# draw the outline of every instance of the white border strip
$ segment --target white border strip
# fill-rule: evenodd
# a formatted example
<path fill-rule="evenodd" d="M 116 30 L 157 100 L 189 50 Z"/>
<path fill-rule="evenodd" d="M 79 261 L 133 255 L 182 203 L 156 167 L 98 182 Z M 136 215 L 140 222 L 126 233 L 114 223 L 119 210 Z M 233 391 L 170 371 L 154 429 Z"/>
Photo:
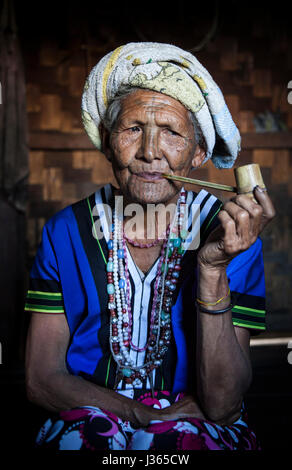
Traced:
<path fill-rule="evenodd" d="M 290 343 L 292 348 L 292 337 L 280 337 L 276 338 L 271 338 L 255 339 L 251 339 L 250 341 L 250 345 L 251 347 L 258 346 L 270 346 L 287 345 L 287 347 Z"/>

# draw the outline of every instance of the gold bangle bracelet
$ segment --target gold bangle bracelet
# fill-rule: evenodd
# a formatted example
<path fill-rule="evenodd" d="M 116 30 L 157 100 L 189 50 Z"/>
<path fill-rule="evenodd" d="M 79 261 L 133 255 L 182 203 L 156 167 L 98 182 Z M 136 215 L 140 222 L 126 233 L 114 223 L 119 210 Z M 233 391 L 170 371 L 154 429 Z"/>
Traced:
<path fill-rule="evenodd" d="M 218 304 L 225 299 L 230 295 L 230 288 L 228 288 L 228 292 L 226 296 L 224 296 L 215 302 L 205 302 L 197 298 L 196 301 L 198 303 L 205 306 L 214 306 Z"/>

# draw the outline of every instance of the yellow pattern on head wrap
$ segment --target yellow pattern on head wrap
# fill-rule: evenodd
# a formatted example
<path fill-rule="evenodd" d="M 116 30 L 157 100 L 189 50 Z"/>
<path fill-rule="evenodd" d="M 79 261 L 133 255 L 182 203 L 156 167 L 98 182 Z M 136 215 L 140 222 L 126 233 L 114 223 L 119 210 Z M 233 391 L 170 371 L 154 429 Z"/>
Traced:
<path fill-rule="evenodd" d="M 197 75 L 193 75 L 194 80 L 197 82 L 201 89 L 201 90 L 205 90 L 207 87 L 205 82 L 202 78 Z"/>
<path fill-rule="evenodd" d="M 190 65 L 189 61 L 182 56 L 180 56 L 182 60 L 182 63 L 179 65 L 185 68 L 189 68 L 190 66 Z"/>
<path fill-rule="evenodd" d="M 103 99 L 105 107 L 107 106 L 107 93 L 106 91 L 108 79 L 111 72 L 124 46 L 121 46 L 116 49 L 113 52 L 109 60 L 106 65 L 103 76 L 102 87 Z"/>
<path fill-rule="evenodd" d="M 139 73 L 129 80 L 130 86 L 143 88 L 163 93 L 176 99 L 182 103 L 186 107 L 193 112 L 197 112 L 205 103 L 201 93 L 194 84 L 192 80 L 180 69 L 174 65 L 168 62 L 159 62 L 157 63 L 160 68 L 159 72 L 153 77 L 148 77 L 143 73 Z"/>

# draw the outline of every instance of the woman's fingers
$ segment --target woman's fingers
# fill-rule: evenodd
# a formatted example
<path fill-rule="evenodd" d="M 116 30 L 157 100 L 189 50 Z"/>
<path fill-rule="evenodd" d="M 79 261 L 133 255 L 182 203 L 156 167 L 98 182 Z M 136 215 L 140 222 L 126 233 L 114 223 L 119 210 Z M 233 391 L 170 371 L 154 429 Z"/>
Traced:
<path fill-rule="evenodd" d="M 261 231 L 263 227 L 262 218 L 263 220 L 263 209 L 261 205 L 256 203 L 250 198 L 244 195 L 239 195 L 232 199 L 232 200 L 235 205 L 246 214 L 246 218 L 248 218 L 248 224 L 249 234 L 251 238 L 255 240 Z M 241 221 L 244 223 L 244 220 Z"/>
<path fill-rule="evenodd" d="M 251 225 L 250 214 L 248 210 L 244 207 L 237 204 L 235 200 L 231 200 L 224 204 L 224 209 L 228 214 L 235 222 L 235 229 L 238 236 L 241 240 L 246 241 L 250 238 Z"/>
<path fill-rule="evenodd" d="M 275 217 L 276 213 L 274 206 L 270 198 L 266 189 L 263 189 L 258 186 L 254 189 L 254 194 L 256 199 L 263 210 L 262 217 L 262 225 L 261 229 L 262 229 Z"/>
<path fill-rule="evenodd" d="M 236 232 L 243 242 L 248 242 L 248 238 L 252 244 L 253 243 L 270 220 L 272 220 L 275 215 L 275 210 L 272 202 L 266 190 L 256 187 L 254 191 L 254 195 L 256 198 L 257 202 L 245 195 L 238 195 L 224 205 L 224 210 L 234 219 L 236 226 Z"/>
<path fill-rule="evenodd" d="M 231 200 L 225 203 L 218 215 L 221 224 L 208 238 L 204 247 L 199 253 L 204 262 L 214 265 L 232 258 L 243 251 L 247 250 L 256 240 L 263 229 L 267 224 L 275 215 L 275 210 L 273 204 L 266 191 L 262 191 L 260 187 L 254 190 L 254 196 L 257 202 L 245 195 L 238 195 Z"/>
<path fill-rule="evenodd" d="M 220 247 L 227 255 L 232 256 L 239 250 L 243 250 L 239 246 L 240 239 L 237 232 L 235 220 L 227 211 L 223 209 L 219 212 L 218 217 L 221 223 L 224 233 L 222 240 L 224 244 Z"/>
<path fill-rule="evenodd" d="M 171 420 L 176 420 L 184 418 L 189 417 L 205 418 L 198 404 L 194 398 L 189 396 L 186 396 L 170 406 L 161 410 L 159 409 L 160 413 L 159 419 L 166 421 Z"/>

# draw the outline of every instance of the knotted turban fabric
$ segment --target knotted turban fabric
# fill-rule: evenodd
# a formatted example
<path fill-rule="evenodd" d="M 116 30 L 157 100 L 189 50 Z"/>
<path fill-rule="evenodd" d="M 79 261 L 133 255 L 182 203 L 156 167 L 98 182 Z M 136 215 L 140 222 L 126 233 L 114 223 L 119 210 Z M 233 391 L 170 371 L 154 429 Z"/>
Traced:
<path fill-rule="evenodd" d="M 205 140 L 206 146 L 206 155 L 204 163 L 211 158 L 216 168 L 228 168 L 232 167 L 240 149 L 240 134 L 232 118 L 221 91 L 209 73 L 193 55 L 173 45 L 161 43 L 143 42 L 145 43 L 131 43 L 119 47 L 102 58 L 92 70 L 86 81 L 82 98 L 82 118 L 85 129 L 94 145 L 101 150 L 101 141 L 99 131 L 99 124 L 103 121 L 107 107 L 122 87 L 137 87 L 163 93 L 179 101 L 189 110 L 194 113 Z"/>

